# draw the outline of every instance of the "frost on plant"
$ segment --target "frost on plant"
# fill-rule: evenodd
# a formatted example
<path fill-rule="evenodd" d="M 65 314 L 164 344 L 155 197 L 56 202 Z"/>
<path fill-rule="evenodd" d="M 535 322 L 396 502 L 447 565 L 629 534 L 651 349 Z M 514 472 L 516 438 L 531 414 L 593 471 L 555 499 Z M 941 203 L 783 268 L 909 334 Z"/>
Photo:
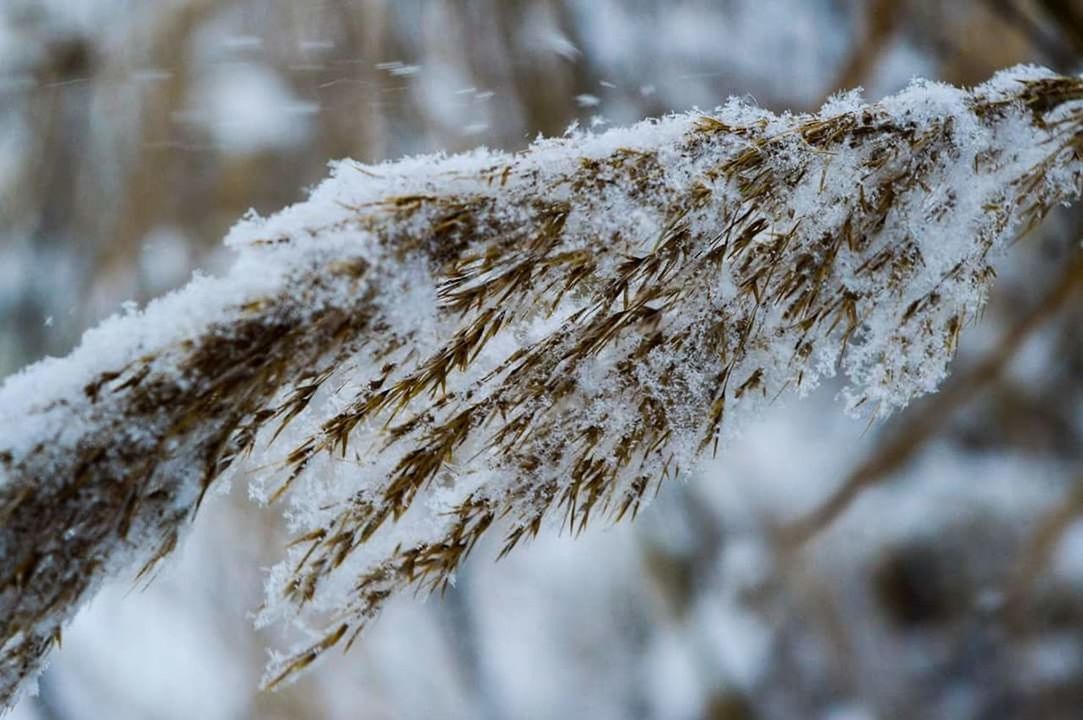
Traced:
<path fill-rule="evenodd" d="M 505 552 L 545 527 L 578 531 L 589 522 L 633 518 L 647 498 L 721 444 L 759 406 L 786 392 L 805 393 L 840 367 L 849 380 L 845 402 L 856 412 L 881 416 L 938 386 L 962 329 L 982 307 L 996 253 L 1080 190 L 1083 81 L 1019 67 L 969 92 L 923 81 L 876 105 L 841 95 L 815 115 L 777 115 L 734 101 L 713 112 L 679 115 L 599 134 L 540 141 L 518 155 L 481 151 L 455 157 L 422 157 L 374 167 L 342 162 L 309 199 L 269 219 L 247 218 L 228 237 L 238 261 L 225 278 L 197 278 L 184 290 L 97 327 L 71 357 L 38 363 L 0 389 L 0 695 L 7 703 L 37 668 L 72 613 L 103 578 L 131 566 L 147 568 L 170 551 L 209 485 L 226 474 L 249 482 L 258 499 L 286 504 L 296 538 L 270 576 L 262 622 L 300 618 L 312 637 L 273 663 L 266 680 L 272 686 L 312 663 L 325 649 L 351 643 L 388 597 L 408 587 L 441 588 L 486 531 L 503 536 Z"/>

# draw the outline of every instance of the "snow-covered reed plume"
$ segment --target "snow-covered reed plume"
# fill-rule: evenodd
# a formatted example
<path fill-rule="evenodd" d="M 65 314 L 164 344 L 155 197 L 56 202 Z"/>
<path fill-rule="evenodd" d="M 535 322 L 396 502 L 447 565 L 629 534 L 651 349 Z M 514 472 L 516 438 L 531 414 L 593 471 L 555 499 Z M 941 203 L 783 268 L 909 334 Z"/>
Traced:
<path fill-rule="evenodd" d="M 549 524 L 577 531 L 593 520 L 634 517 L 647 497 L 712 451 L 755 409 L 785 391 L 804 393 L 840 368 L 847 375 L 849 408 L 881 416 L 938 386 L 962 328 L 978 314 L 993 274 L 991 259 L 1056 205 L 1077 197 L 1083 165 L 1083 80 L 1020 67 L 968 92 L 922 81 L 879 104 L 841 95 L 815 115 L 777 115 L 734 101 L 714 112 L 679 115 L 610 132 L 539 141 L 523 153 L 414 158 L 373 168 L 342 162 L 309 199 L 269 219 L 247 218 L 227 239 L 239 257 L 225 278 L 196 278 L 186 289 L 100 325 L 69 358 L 44 361 L 9 379 L 0 392 L 0 700 L 9 704 L 60 636 L 60 627 L 104 578 L 132 566 L 147 569 L 171 550 L 209 485 L 226 474 L 248 479 L 260 499 L 287 502 L 296 540 L 271 575 L 263 622 L 302 614 L 315 634 L 295 653 L 276 660 L 266 680 L 273 685 L 313 662 L 326 648 L 351 642 L 389 596 L 407 587 L 442 588 L 485 532 L 502 533 L 505 552 Z"/>

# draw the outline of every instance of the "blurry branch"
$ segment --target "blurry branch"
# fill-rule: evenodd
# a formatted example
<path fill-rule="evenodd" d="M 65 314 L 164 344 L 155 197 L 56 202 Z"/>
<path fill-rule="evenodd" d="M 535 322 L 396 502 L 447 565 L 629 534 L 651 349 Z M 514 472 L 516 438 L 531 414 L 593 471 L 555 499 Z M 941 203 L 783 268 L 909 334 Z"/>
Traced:
<path fill-rule="evenodd" d="M 87 94 L 80 83 L 96 72 L 100 61 L 97 51 L 86 39 L 75 34 L 40 40 L 45 50 L 32 70 L 39 92 L 30 94 L 25 104 L 12 103 L 2 111 L 22 114 L 25 124 L 37 130 L 25 148 L 26 159 L 13 168 L 12 177 L 0 183 L 0 229 L 17 245 L 19 231 L 34 236 L 33 253 L 46 257 L 53 255 L 67 240 L 63 218 L 77 215 L 82 201 L 78 183 L 87 162 L 78 151 L 82 140 L 89 131 Z M 45 277 L 43 282 L 28 284 L 26 291 L 19 294 L 11 313 L 11 324 L 19 341 L 15 350 L 16 356 L 39 357 L 48 350 L 47 339 L 42 331 L 42 318 L 48 314 L 53 288 Z"/>
<path fill-rule="evenodd" d="M 1071 45 L 1073 56 L 1068 59 L 1069 66 L 1078 65 L 1080 59 L 1083 55 L 1083 9 L 1077 0 L 1039 0 L 1039 4 L 1056 24 L 1058 28 Z"/>
<path fill-rule="evenodd" d="M 887 481 L 892 475 L 903 467 L 941 430 L 960 408 L 997 379 L 1028 338 L 1073 300 L 1083 287 L 1083 252 L 1076 250 L 1048 294 L 1010 329 L 974 366 L 956 374 L 938 393 L 912 412 L 906 414 L 887 440 L 879 445 L 871 456 L 855 469 L 829 498 L 816 509 L 790 526 L 784 534 L 785 540 L 794 544 L 803 544 L 829 526 L 850 506 L 865 489 Z"/>
<path fill-rule="evenodd" d="M 250 219 L 232 232 L 238 263 L 223 279 L 197 278 L 184 290 L 89 333 L 75 354 L 30 368 L 0 387 L 0 701 L 9 705 L 59 639 L 61 627 L 104 579 L 142 565 L 144 572 L 172 550 L 207 489 L 229 470 L 247 470 L 270 499 L 290 498 L 297 538 L 272 576 L 264 622 L 307 612 L 325 629 L 268 669 L 268 686 L 293 677 L 335 645 L 348 647 L 390 596 L 410 588 L 443 589 L 483 535 L 499 527 L 505 553 L 552 524 L 577 532 L 592 522 L 633 518 L 656 491 L 730 436 L 729 426 L 786 390 L 806 390 L 839 365 L 849 377 L 851 404 L 882 416 L 940 383 L 963 327 L 977 316 L 994 274 L 990 261 L 1055 206 L 1077 198 L 1083 169 L 1083 81 L 1030 68 L 1007 72 L 971 92 L 923 83 L 879 104 L 841 100 L 816 115 L 779 115 L 734 102 L 712 114 L 688 114 L 606 133 L 540 142 L 516 155 L 482 152 L 372 167 L 343 163 L 312 198 L 268 220 Z M 859 474 L 837 506 L 910 451 L 905 443 Z M 997 356 L 978 375 L 994 373 L 1007 359 Z"/>
<path fill-rule="evenodd" d="M 391 8 L 386 0 L 377 2 L 355 3 L 338 2 L 334 6 L 335 25 L 342 38 L 329 62 L 326 71 L 313 75 L 319 79 L 319 88 L 306 88 L 310 95 L 320 96 L 326 94 L 349 109 L 344 112 L 328 106 L 321 100 L 319 143 L 327 158 L 347 156 L 364 161 L 378 162 L 387 158 L 389 114 L 380 102 L 384 74 L 377 71 L 376 66 L 389 57 L 400 57 L 400 52 L 391 29 Z M 358 74 L 358 82 L 344 87 L 335 84 L 344 62 L 350 62 Z M 364 58 L 361 65 L 352 59 Z"/>
<path fill-rule="evenodd" d="M 990 6 L 1004 21 L 1007 25 L 1020 31 L 1028 37 L 1032 46 L 1053 65 L 1062 70 L 1073 70 L 1079 63 L 1080 57 L 1083 53 L 1083 34 L 1080 29 L 1079 23 L 1082 18 L 1077 17 L 1064 0 L 1040 0 L 1039 5 L 1054 18 L 1059 34 L 1050 33 L 1031 13 L 1026 11 L 1019 6 L 1019 0 L 987 0 Z"/>
<path fill-rule="evenodd" d="M 168 148 L 175 131 L 175 117 L 190 89 L 191 73 L 189 51 L 193 36 L 211 13 L 227 6 L 225 0 L 184 0 L 159 19 L 150 42 L 152 67 L 165 71 L 165 77 L 153 84 L 139 98 L 140 111 L 135 119 L 139 140 L 133 144 L 134 157 L 129 158 L 125 174 L 123 201 L 115 220 L 116 225 L 109 242 L 99 246 L 92 281 L 112 284 L 140 253 L 142 242 L 155 223 L 165 221 L 170 203 L 176 201 L 177 189 L 174 180 L 178 156 Z M 119 77 L 129 73 L 131 68 L 124 63 L 105 70 Z"/>
<path fill-rule="evenodd" d="M 549 13 L 562 34 L 574 34 L 573 24 L 568 21 L 567 3 L 550 0 L 509 0 L 496 3 L 495 25 L 491 41 L 495 44 L 491 51 L 504 55 L 510 87 L 514 87 L 523 111 L 524 129 L 530 138 L 538 133 L 548 136 L 561 134 L 576 113 L 574 99 L 579 93 L 591 92 L 589 68 L 583 60 L 572 62 L 553 52 L 538 53 L 528 62 L 513 62 L 514 46 L 506 40 L 530 31 L 533 25 L 537 25 L 540 13 Z M 477 72 L 491 74 L 494 69 L 493 64 L 478 57 Z"/>
<path fill-rule="evenodd" d="M 1029 539 L 1025 544 L 1017 559 L 1014 573 L 1009 579 L 1005 600 L 1009 619 L 1018 628 L 1026 621 L 1025 610 L 1029 596 L 1039 579 L 1047 573 L 1059 544 L 1069 529 L 1083 517 L 1083 474 L 1075 479 L 1064 498 L 1050 511 L 1037 521 Z"/>
<path fill-rule="evenodd" d="M 868 82 L 884 54 L 889 48 L 892 39 L 905 16 L 905 6 L 908 0 L 873 0 L 864 11 L 865 31 L 854 45 L 842 66 L 832 87 L 832 92 L 861 86 Z"/>

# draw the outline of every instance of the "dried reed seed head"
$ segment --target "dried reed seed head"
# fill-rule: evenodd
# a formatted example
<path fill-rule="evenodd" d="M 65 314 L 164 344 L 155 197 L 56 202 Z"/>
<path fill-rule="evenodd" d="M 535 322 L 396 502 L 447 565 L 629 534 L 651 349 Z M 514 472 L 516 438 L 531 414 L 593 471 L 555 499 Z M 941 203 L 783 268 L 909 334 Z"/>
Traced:
<path fill-rule="evenodd" d="M 733 102 L 714 114 L 673 117 L 602 135 L 541 142 L 519 156 L 481 153 L 364 169 L 344 163 L 312 199 L 274 218 L 243 223 L 230 238 L 242 253 L 232 274 L 168 299 L 142 317 L 117 322 L 129 345 L 87 364 L 94 342 L 66 362 L 85 376 L 79 393 L 40 398 L 27 391 L 37 369 L 6 387 L 5 423 L 32 419 L 34 443 L 23 433 L 0 451 L 0 517 L 15 518 L 0 529 L 0 643 L 16 670 L 0 673 L 0 697 L 8 700 L 45 653 L 55 631 L 100 578 L 129 562 L 154 562 L 169 551 L 205 489 L 222 473 L 261 469 L 255 489 L 269 499 L 288 497 L 298 538 L 273 576 L 264 621 L 302 610 L 327 620 L 327 630 L 271 666 L 267 679 L 272 686 L 311 665 L 328 648 L 352 641 L 389 596 L 407 587 L 442 588 L 478 542 L 500 524 L 505 553 L 549 522 L 577 533 L 597 518 L 632 518 L 665 480 L 675 478 L 760 406 L 788 389 L 805 393 L 840 366 L 850 379 L 849 404 L 883 414 L 939 383 L 962 328 L 981 308 L 995 252 L 1079 191 L 1083 82 L 1024 67 L 968 92 L 926 83 L 872 106 L 845 95 L 816 115 L 778 116 Z M 191 309 L 200 317 L 170 335 L 153 326 Z"/>
<path fill-rule="evenodd" d="M 377 574 L 360 574 L 344 618 L 356 632 L 390 590 L 410 584 L 441 587 L 496 518 L 505 520 L 505 553 L 559 507 L 561 524 L 578 533 L 598 511 L 614 519 L 636 514 L 647 491 L 719 441 L 727 407 L 776 395 L 790 384 L 802 391 L 842 357 L 860 391 L 871 385 L 881 413 L 934 386 L 966 320 L 975 315 L 992 275 L 989 252 L 1078 191 L 1077 122 L 1056 120 L 1071 130 L 1060 137 L 1031 137 L 1035 151 L 1025 163 L 1004 162 L 999 132 L 1042 131 L 1052 126 L 1050 114 L 1079 99 L 1078 79 L 1022 80 L 1011 97 L 999 97 L 992 87 L 955 97 L 957 114 L 918 115 L 887 105 L 858 107 L 829 117 L 762 118 L 740 125 L 712 116 L 696 118 L 676 148 L 681 173 L 660 159 L 661 151 L 623 148 L 543 180 L 530 171 L 530 197 L 557 197 L 568 187 L 574 199 L 555 208 L 523 204 L 524 223 L 507 235 L 473 237 L 464 256 L 441 268 L 437 306 L 460 321 L 450 340 L 375 400 L 355 404 L 334 422 L 355 427 L 388 411 L 415 413 L 389 441 L 402 450 L 382 492 L 370 492 L 331 513 L 337 527 L 371 528 L 372 518 L 401 517 L 466 445 L 503 479 L 446 505 L 448 519 L 434 541 L 396 549 Z M 504 328 L 540 322 L 549 317 L 551 328 L 471 380 L 460 377 Z M 966 228 L 971 235 L 950 260 L 925 257 L 941 248 L 903 227 L 915 221 Z M 336 548 L 323 537 L 314 539 L 295 571 L 313 587 L 332 565 L 319 559 Z M 980 212 L 967 215 L 958 205 L 971 188 L 944 183 L 963 164 L 977 177 L 997 177 L 979 192 Z M 650 209 L 657 235 L 601 221 L 618 201 L 630 212 Z M 455 201 L 457 221 L 474 228 L 494 223 L 480 215 L 467 222 L 464 208 L 507 213 L 507 207 Z M 513 164 L 489 173 L 514 190 L 520 172 Z M 588 374 L 604 375 L 604 382 L 585 383 Z M 862 406 L 868 398 L 856 393 L 851 404 Z M 339 547 L 333 567 L 346 562 Z"/>

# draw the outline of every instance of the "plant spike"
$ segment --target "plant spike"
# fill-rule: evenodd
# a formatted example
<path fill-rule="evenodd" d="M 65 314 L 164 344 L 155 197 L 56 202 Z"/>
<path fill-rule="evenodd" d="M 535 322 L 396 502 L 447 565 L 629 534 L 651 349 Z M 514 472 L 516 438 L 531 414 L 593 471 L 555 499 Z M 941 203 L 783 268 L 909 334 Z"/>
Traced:
<path fill-rule="evenodd" d="M 68 358 L 45 360 L 5 382 L 0 395 L 0 704 L 11 706 L 60 636 L 60 628 L 106 577 L 153 565 L 174 548 L 206 490 L 224 475 L 251 476 L 258 497 L 288 501 L 296 540 L 271 575 L 263 623 L 303 612 L 325 628 L 269 668 L 266 683 L 277 686 L 336 645 L 349 645 L 390 596 L 407 588 L 443 589 L 482 536 L 500 534 L 504 553 L 549 525 L 579 532 L 591 522 L 635 516 L 649 497 L 783 391 L 806 393 L 840 368 L 848 377 L 847 406 L 879 417 L 934 389 L 944 376 L 962 326 L 977 317 L 994 275 L 992 261 L 1055 206 L 1078 197 L 1083 166 L 1083 80 L 1017 67 L 968 92 L 924 81 L 878 104 L 840 95 L 814 115 L 777 115 L 734 101 L 714 112 L 676 115 L 609 132 L 540 141 L 518 155 L 481 151 L 459 156 L 416 158 L 370 168 L 343 161 L 309 199 L 269 219 L 247 218 L 229 236 L 239 258 L 224 278 L 197 277 L 186 289 L 100 325 Z"/>

